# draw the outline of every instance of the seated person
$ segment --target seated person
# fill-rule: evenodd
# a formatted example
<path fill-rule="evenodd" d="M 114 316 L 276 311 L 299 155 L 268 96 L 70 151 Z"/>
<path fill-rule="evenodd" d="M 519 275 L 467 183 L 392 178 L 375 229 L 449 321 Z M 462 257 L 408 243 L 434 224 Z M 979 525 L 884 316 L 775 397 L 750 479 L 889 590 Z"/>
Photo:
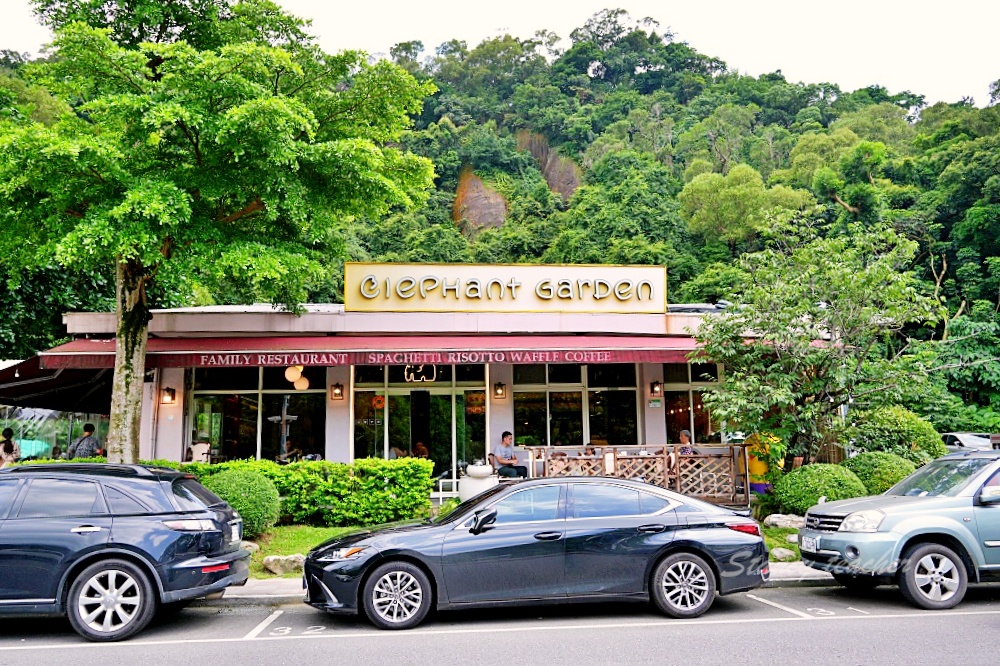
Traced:
<path fill-rule="evenodd" d="M 407 457 L 408 453 L 404 450 L 398 446 L 391 446 L 389 452 L 388 459 L 397 459 Z"/>
<path fill-rule="evenodd" d="M 680 441 L 680 446 L 679 453 L 682 455 L 694 455 L 694 450 L 691 444 L 691 432 L 685 429 L 680 431 L 679 435 Z"/>
<path fill-rule="evenodd" d="M 501 443 L 496 446 L 493 452 L 498 475 L 504 477 L 528 477 L 527 467 L 520 464 L 512 444 L 513 437 L 511 432 L 505 430 L 502 434 Z"/>
<path fill-rule="evenodd" d="M 583 453 L 584 456 L 596 456 L 597 454 L 595 447 L 589 445 L 584 448 Z"/>
<path fill-rule="evenodd" d="M 422 441 L 418 440 L 413 447 L 413 456 L 420 458 L 429 458 L 429 451 Z"/>

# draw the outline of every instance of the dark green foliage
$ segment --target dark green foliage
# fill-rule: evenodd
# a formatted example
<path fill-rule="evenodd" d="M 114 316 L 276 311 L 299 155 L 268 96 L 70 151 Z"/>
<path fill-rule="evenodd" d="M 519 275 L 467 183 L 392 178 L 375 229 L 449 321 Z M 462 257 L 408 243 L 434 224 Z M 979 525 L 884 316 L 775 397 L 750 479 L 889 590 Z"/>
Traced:
<path fill-rule="evenodd" d="M 863 451 L 880 451 L 893 453 L 916 464 L 921 465 L 948 452 L 939 435 L 930 423 L 916 414 L 900 406 L 895 405 L 859 414 L 853 417 L 854 424 L 848 431 L 854 447 Z"/>
<path fill-rule="evenodd" d="M 881 452 L 864 452 L 840 464 L 855 473 L 872 495 L 883 493 L 902 479 L 915 471 L 915 466 L 912 462 L 891 453 Z"/>
<path fill-rule="evenodd" d="M 231 468 L 201 479 L 204 485 L 229 503 L 242 517 L 244 524 L 244 535 L 250 539 L 266 531 L 277 522 L 280 510 L 280 498 L 275 484 L 261 472 L 248 468 Z"/>
<path fill-rule="evenodd" d="M 840 465 L 822 464 L 812 464 L 796 469 L 782 477 L 775 485 L 773 491 L 776 499 L 785 510 L 802 516 L 811 507 L 818 503 L 820 497 L 825 497 L 827 501 L 832 501 L 868 495 L 865 485 L 852 471 Z"/>

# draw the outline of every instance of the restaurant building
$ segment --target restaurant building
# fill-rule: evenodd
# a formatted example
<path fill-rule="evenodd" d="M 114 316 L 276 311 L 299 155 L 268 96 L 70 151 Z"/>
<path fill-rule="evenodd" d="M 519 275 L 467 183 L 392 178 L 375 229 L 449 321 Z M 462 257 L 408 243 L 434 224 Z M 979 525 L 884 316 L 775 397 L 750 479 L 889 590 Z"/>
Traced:
<path fill-rule="evenodd" d="M 701 390 L 719 380 L 720 366 L 687 361 L 696 344 L 692 334 L 703 316 L 716 310 L 712 305 L 668 306 L 664 266 L 586 266 L 351 263 L 345 269 L 345 305 L 305 305 L 301 315 L 278 310 L 268 305 L 198 307 L 154 311 L 150 325 L 140 455 L 144 459 L 223 461 L 244 458 L 280 459 L 310 456 L 347 463 L 356 458 L 425 455 L 433 461 L 444 491 L 468 462 L 483 460 L 505 431 L 513 431 L 518 446 L 608 446 L 646 448 L 677 443 L 680 430 L 690 430 L 695 443 L 720 442 L 721 433 L 700 399 Z M 71 313 L 63 317 L 72 341 L 38 355 L 37 373 L 99 373 L 106 379 L 113 367 L 115 318 L 112 313 Z"/>

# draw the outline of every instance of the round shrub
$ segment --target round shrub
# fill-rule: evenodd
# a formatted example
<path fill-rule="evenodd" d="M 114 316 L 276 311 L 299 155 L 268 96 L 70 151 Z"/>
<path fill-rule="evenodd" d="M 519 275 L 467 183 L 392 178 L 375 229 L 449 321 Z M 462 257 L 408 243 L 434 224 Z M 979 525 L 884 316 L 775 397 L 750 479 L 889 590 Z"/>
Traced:
<path fill-rule="evenodd" d="M 792 471 L 781 478 L 775 485 L 773 490 L 776 499 L 786 510 L 802 516 L 809 508 L 818 503 L 820 497 L 825 496 L 828 501 L 864 496 L 868 494 L 864 485 L 854 473 L 843 466 L 830 464 L 811 464 Z"/>
<path fill-rule="evenodd" d="M 881 494 L 893 486 L 899 481 L 915 471 L 915 466 L 912 462 L 894 454 L 883 452 L 864 452 L 840 464 L 855 473 L 865 486 L 869 494 Z"/>
<path fill-rule="evenodd" d="M 940 436 L 930 422 L 901 406 L 896 405 L 877 409 L 859 415 L 851 433 L 856 448 L 865 451 L 882 451 L 896 454 L 919 466 L 947 453 Z"/>
<path fill-rule="evenodd" d="M 240 515 L 244 522 L 244 536 L 253 537 L 264 532 L 275 524 L 279 516 L 280 500 L 275 484 L 260 472 L 250 469 L 245 468 L 225 470 L 201 479 L 204 485 L 229 503 Z"/>

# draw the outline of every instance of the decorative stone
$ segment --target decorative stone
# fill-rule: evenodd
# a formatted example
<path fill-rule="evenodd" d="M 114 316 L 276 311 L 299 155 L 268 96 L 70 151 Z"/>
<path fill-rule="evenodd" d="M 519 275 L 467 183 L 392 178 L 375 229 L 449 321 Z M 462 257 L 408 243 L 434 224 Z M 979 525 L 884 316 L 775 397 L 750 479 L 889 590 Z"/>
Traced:
<path fill-rule="evenodd" d="M 303 569 L 305 558 L 301 553 L 287 556 L 269 556 L 265 557 L 262 564 L 264 568 L 273 573 L 278 575 L 282 575 L 296 571 L 300 571 Z"/>
<path fill-rule="evenodd" d="M 796 534 L 790 534 L 786 537 L 786 541 L 789 543 L 797 544 L 798 542 L 798 535 Z"/>
<path fill-rule="evenodd" d="M 252 554 L 258 552 L 260 549 L 259 545 L 254 542 L 253 541 L 241 541 L 240 547 L 248 551 Z"/>
<path fill-rule="evenodd" d="M 778 547 L 771 550 L 771 558 L 777 561 L 792 561 L 797 559 L 795 552 L 786 548 Z"/>
<path fill-rule="evenodd" d="M 763 523 L 765 527 L 789 528 L 800 529 L 805 527 L 805 517 L 788 514 L 771 514 L 764 519 Z"/>

